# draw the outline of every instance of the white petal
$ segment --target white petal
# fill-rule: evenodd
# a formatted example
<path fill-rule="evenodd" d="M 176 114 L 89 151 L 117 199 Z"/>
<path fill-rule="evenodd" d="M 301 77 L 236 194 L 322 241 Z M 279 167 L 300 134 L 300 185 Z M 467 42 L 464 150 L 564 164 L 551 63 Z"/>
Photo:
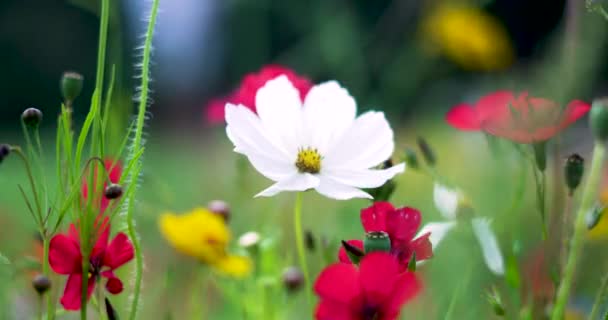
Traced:
<path fill-rule="evenodd" d="M 338 200 L 347 200 L 355 198 L 363 198 L 372 199 L 372 196 L 365 192 L 357 188 L 344 184 L 338 182 L 329 177 L 321 175 L 319 185 L 315 189 L 321 194 L 327 197 Z"/>
<path fill-rule="evenodd" d="M 319 178 L 313 175 L 307 173 L 301 174 L 302 173 L 297 173 L 290 176 L 285 179 L 278 182 L 266 189 L 256 195 L 255 197 L 263 196 L 267 197 L 275 195 L 283 191 L 303 191 L 317 187 L 319 184 Z"/>
<path fill-rule="evenodd" d="M 226 130 L 228 136 L 235 146 L 235 151 L 246 155 L 250 152 L 254 152 L 258 154 L 263 154 L 270 158 L 277 160 L 290 161 L 297 154 L 291 155 L 286 152 L 267 131 L 257 116 L 249 109 L 242 105 L 227 104 L 225 109 L 227 125 Z"/>
<path fill-rule="evenodd" d="M 382 186 L 396 175 L 405 172 L 405 163 L 402 163 L 387 169 L 379 170 L 368 169 L 358 170 L 336 169 L 323 170 L 323 174 L 329 176 L 334 180 L 340 183 L 360 188 L 374 188 Z"/>
<path fill-rule="evenodd" d="M 460 196 L 458 192 L 443 185 L 435 182 L 433 194 L 434 202 L 436 207 L 445 218 L 452 220 L 456 218 L 456 213 L 458 208 L 458 204 Z"/>
<path fill-rule="evenodd" d="M 447 222 L 432 222 L 425 225 L 418 233 L 415 238 L 416 238 L 429 232 L 431 232 L 429 239 L 431 243 L 434 251 L 439 244 L 449 231 L 456 226 L 456 221 L 449 221 Z"/>
<path fill-rule="evenodd" d="M 504 275 L 504 264 L 503 257 L 501 252 L 495 235 L 491 228 L 489 219 L 485 218 L 474 218 L 472 221 L 473 230 L 480 244 L 485 262 L 488 268 L 496 275 Z"/>
<path fill-rule="evenodd" d="M 352 124 L 356 115 L 356 103 L 354 99 L 348 92 L 335 81 L 330 81 L 314 86 L 308 93 L 304 102 L 304 108 L 305 128 L 307 135 L 307 139 L 304 143 L 316 148 L 323 154 L 328 151 L 328 148 L 339 139 Z"/>
<path fill-rule="evenodd" d="M 269 81 L 256 92 L 256 105 L 257 113 L 263 124 L 270 134 L 277 137 L 281 142 L 283 147 L 291 154 L 296 155 L 299 147 L 301 147 L 299 137 L 302 125 L 302 103 L 299 92 L 284 74 Z"/>
<path fill-rule="evenodd" d="M 280 181 L 285 179 L 298 172 L 298 171 L 294 163 L 285 161 L 278 161 L 265 155 L 258 154 L 254 152 L 250 152 L 246 155 L 248 159 L 257 171 L 265 177 L 274 181 Z"/>
<path fill-rule="evenodd" d="M 345 167 L 355 169 L 367 169 L 378 165 L 391 157 L 394 149 L 393 132 L 388 123 L 383 113 L 371 111 L 363 114 L 356 119 L 342 137 L 331 148 L 325 156 L 324 161 L 328 166 Z"/>

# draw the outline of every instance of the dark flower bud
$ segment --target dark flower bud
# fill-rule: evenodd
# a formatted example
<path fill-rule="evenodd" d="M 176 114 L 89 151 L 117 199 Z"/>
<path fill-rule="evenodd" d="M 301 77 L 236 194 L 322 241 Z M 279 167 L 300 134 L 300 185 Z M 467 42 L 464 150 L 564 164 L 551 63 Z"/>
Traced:
<path fill-rule="evenodd" d="M 300 269 L 296 267 L 288 267 L 283 273 L 282 277 L 283 283 L 288 292 L 292 293 L 297 291 L 303 286 L 304 282 L 304 276 Z"/>
<path fill-rule="evenodd" d="M 230 209 L 229 205 L 225 202 L 220 200 L 213 200 L 208 203 L 207 207 L 210 211 L 223 217 L 226 223 L 230 220 Z"/>
<path fill-rule="evenodd" d="M 604 213 L 605 207 L 597 205 L 593 208 L 593 209 L 588 212 L 585 218 L 588 231 L 589 230 L 591 230 L 596 227 L 602 217 Z"/>
<path fill-rule="evenodd" d="M 436 163 L 436 157 L 434 151 L 424 138 L 420 137 L 417 138 L 417 143 L 420 150 L 427 165 L 431 166 L 431 167 L 435 165 Z"/>
<path fill-rule="evenodd" d="M 117 278 L 109 278 L 106 284 L 106 290 L 112 294 L 118 294 L 122 292 L 123 290 L 123 285 L 121 281 Z"/>
<path fill-rule="evenodd" d="M 590 113 L 590 124 L 591 130 L 596 140 L 604 142 L 608 139 L 608 99 L 600 99 L 593 101 L 592 106 Z"/>
<path fill-rule="evenodd" d="M 74 99 L 78 97 L 81 92 L 83 85 L 83 77 L 81 74 L 74 72 L 65 72 L 61 79 L 61 89 L 64 100 L 70 102 L 74 101 Z"/>
<path fill-rule="evenodd" d="M 51 282 L 49 278 L 42 274 L 39 274 L 35 276 L 35 277 L 32 281 L 33 288 L 41 295 L 43 294 L 50 289 L 51 285 Z"/>
<path fill-rule="evenodd" d="M 546 142 L 538 142 L 533 144 L 533 147 L 535 159 L 537 167 L 540 171 L 544 171 L 546 168 L 547 163 L 546 154 Z"/>
<path fill-rule="evenodd" d="M 566 183 L 569 189 L 570 196 L 572 195 L 577 188 L 581 183 L 584 171 L 584 159 L 580 155 L 576 154 L 572 154 L 567 158 L 566 163 L 564 168 L 565 178 Z"/>
<path fill-rule="evenodd" d="M 311 230 L 305 230 L 304 238 L 306 247 L 309 251 L 314 252 L 316 245 L 315 237 L 314 236 Z"/>
<path fill-rule="evenodd" d="M 408 147 L 405 148 L 404 155 L 405 159 L 404 160 L 408 167 L 412 169 L 418 169 L 419 167 L 419 163 L 418 158 L 416 152 L 412 149 Z"/>
<path fill-rule="evenodd" d="M 42 113 L 39 109 L 33 108 L 28 108 L 23 112 L 21 117 L 24 124 L 30 127 L 37 128 L 41 122 L 43 118 L 43 114 Z"/>
<path fill-rule="evenodd" d="M 381 231 L 374 231 L 366 233 L 364 241 L 364 249 L 365 253 L 368 253 L 376 251 L 380 251 L 389 252 L 391 248 L 391 243 L 389 238 L 388 233 Z"/>
<path fill-rule="evenodd" d="M 0 144 L 0 163 L 10 154 L 10 150 L 11 150 L 9 145 L 5 144 Z"/>
<path fill-rule="evenodd" d="M 341 242 L 343 247 L 345 250 L 350 260 L 353 264 L 358 264 L 362 258 L 365 254 L 362 250 L 358 248 L 343 240 Z"/>
<path fill-rule="evenodd" d="M 120 198 L 123 194 L 123 189 L 120 185 L 116 184 L 110 184 L 105 188 L 104 193 L 105 198 L 111 200 Z"/>
<path fill-rule="evenodd" d="M 105 301 L 106 312 L 108 320 L 117 320 L 119 319 L 117 313 L 115 309 L 112 305 L 107 297 L 104 299 Z"/>

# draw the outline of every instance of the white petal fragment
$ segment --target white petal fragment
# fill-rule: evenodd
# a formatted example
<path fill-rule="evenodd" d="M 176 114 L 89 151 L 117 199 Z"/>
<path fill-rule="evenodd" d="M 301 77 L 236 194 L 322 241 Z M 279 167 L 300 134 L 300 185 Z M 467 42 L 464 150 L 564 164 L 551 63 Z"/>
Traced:
<path fill-rule="evenodd" d="M 348 185 L 360 188 L 376 188 L 381 186 L 398 174 L 405 172 L 405 163 L 401 163 L 390 168 L 379 170 L 370 169 L 358 170 L 354 170 L 336 169 L 324 171 L 324 174 L 330 177 L 337 182 Z"/>
<path fill-rule="evenodd" d="M 391 157 L 394 147 L 393 132 L 387 120 L 382 112 L 369 111 L 361 115 L 356 119 L 338 142 L 334 144 L 324 160 L 328 166 L 340 166 L 355 169 L 368 169 L 378 165 Z"/>
<path fill-rule="evenodd" d="M 372 199 L 372 196 L 365 192 L 357 188 L 344 184 L 338 182 L 329 177 L 321 175 L 319 185 L 315 189 L 321 194 L 330 198 L 338 200 L 347 200 L 355 198 L 363 198 Z"/>
<path fill-rule="evenodd" d="M 452 229 L 457 225 L 456 221 L 449 221 L 447 222 L 432 222 L 427 224 L 420 230 L 416 236 L 416 238 L 429 232 L 431 232 L 429 239 L 431 243 L 434 251 L 438 245 L 451 229 Z"/>
<path fill-rule="evenodd" d="M 490 271 L 497 275 L 504 275 L 504 265 L 503 256 L 500 250 L 496 236 L 492 230 L 490 224 L 490 220 L 486 218 L 474 218 L 472 221 L 473 230 L 480 244 L 485 262 Z"/>
<path fill-rule="evenodd" d="M 256 107 L 258 116 L 266 129 L 282 143 L 282 147 L 290 153 L 295 154 L 300 146 L 299 136 L 302 129 L 302 103 L 299 92 L 284 74 L 269 81 L 256 92 Z"/>
<path fill-rule="evenodd" d="M 456 213 L 458 208 L 458 204 L 460 196 L 458 192 L 443 185 L 435 182 L 433 194 L 434 202 L 436 207 L 445 218 L 452 220 L 456 219 Z"/>
<path fill-rule="evenodd" d="M 304 104 L 304 112 L 305 130 L 309 135 L 304 143 L 315 147 L 323 154 L 337 141 L 352 124 L 356 115 L 356 103 L 354 99 L 345 88 L 341 87 L 336 81 L 329 81 L 315 86 L 310 90 L 305 99 Z"/>
<path fill-rule="evenodd" d="M 255 197 L 261 197 L 259 196 L 269 197 L 277 194 L 283 191 L 303 191 L 314 188 L 318 187 L 320 182 L 319 178 L 313 175 L 307 173 L 301 174 L 302 173 L 297 173 L 292 175 L 287 178 L 276 183 L 256 195 Z"/>

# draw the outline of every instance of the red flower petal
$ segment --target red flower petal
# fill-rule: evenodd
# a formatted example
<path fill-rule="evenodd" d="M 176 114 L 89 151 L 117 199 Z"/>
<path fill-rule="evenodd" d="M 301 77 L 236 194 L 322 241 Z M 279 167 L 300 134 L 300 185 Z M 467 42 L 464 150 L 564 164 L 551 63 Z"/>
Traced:
<path fill-rule="evenodd" d="M 417 278 L 414 273 L 406 272 L 400 275 L 399 275 L 394 284 L 392 293 L 383 307 L 383 311 L 387 318 L 397 318 L 403 305 L 407 302 L 415 297 L 420 291 L 422 287 L 421 282 Z"/>
<path fill-rule="evenodd" d="M 340 246 L 338 257 L 340 262 L 350 264 L 352 263 L 348 256 L 347 252 L 346 251 L 343 246 Z M 364 249 L 362 240 L 347 240 L 347 243 L 356 247 L 362 250 Z"/>
<path fill-rule="evenodd" d="M 391 241 L 409 241 L 414 238 L 421 222 L 421 215 L 419 211 L 413 208 L 408 207 L 404 207 L 386 213 L 386 227 L 385 231 L 389 234 Z"/>
<path fill-rule="evenodd" d="M 394 210 L 394 207 L 388 202 L 374 202 L 371 206 L 362 210 L 361 211 L 360 217 L 363 227 L 366 232 L 377 231 L 387 231 L 386 221 L 386 217 L 388 213 Z"/>
<path fill-rule="evenodd" d="M 488 118 L 503 119 L 510 116 L 510 112 L 509 105 L 516 105 L 514 93 L 507 91 L 496 91 L 480 98 L 476 104 L 475 109 L 479 118 L 480 124 L 483 124 Z M 524 93 L 519 97 L 524 97 L 528 93 Z"/>
<path fill-rule="evenodd" d="M 79 310 L 81 306 L 82 275 L 78 274 L 71 274 L 68 278 L 64 291 L 63 295 L 60 301 L 63 306 L 66 310 Z M 88 298 L 90 298 L 94 288 L 95 284 L 95 280 L 92 276 L 88 280 Z"/>
<path fill-rule="evenodd" d="M 314 291 L 319 295 L 322 300 L 330 300 L 338 303 L 349 304 L 354 303 L 361 294 L 361 287 L 359 281 L 359 273 L 356 267 L 352 265 L 340 263 L 336 263 L 325 268 L 320 274 L 314 284 Z"/>
<path fill-rule="evenodd" d="M 225 106 L 228 101 L 226 98 L 222 97 L 223 98 L 215 98 L 210 100 L 207 104 L 205 110 L 206 119 L 209 124 L 219 124 L 225 122 Z"/>
<path fill-rule="evenodd" d="M 420 261 L 432 258 L 433 257 L 432 244 L 429 239 L 431 234 L 432 233 L 428 232 L 412 241 L 410 245 L 412 249 L 416 254 L 416 261 Z"/>
<path fill-rule="evenodd" d="M 106 249 L 105 251 L 105 255 L 103 259 L 103 265 L 109 267 L 113 270 L 121 266 L 131 260 L 134 256 L 134 248 L 128 237 L 123 233 L 118 233 Z"/>
<path fill-rule="evenodd" d="M 322 300 L 318 305 L 315 312 L 315 320 L 358 320 L 359 318 L 351 310 L 347 304 L 340 303 L 328 300 Z"/>
<path fill-rule="evenodd" d="M 379 305 L 390 299 L 393 289 L 393 283 L 399 273 L 399 264 L 395 257 L 389 254 L 382 252 L 373 252 L 365 255 L 360 264 L 360 280 L 362 288 L 365 294 L 366 303 L 373 305 Z"/>
<path fill-rule="evenodd" d="M 590 111 L 591 105 L 582 101 L 578 100 L 574 100 L 569 103 L 564 112 L 564 114 L 562 126 L 565 127 L 576 121 L 582 117 Z"/>
<path fill-rule="evenodd" d="M 51 267 L 56 273 L 63 274 L 72 274 L 81 272 L 81 267 L 82 259 L 79 244 L 71 238 L 62 234 L 58 234 L 51 239 L 49 247 L 49 262 Z"/>
<path fill-rule="evenodd" d="M 96 236 L 96 241 L 94 246 L 91 252 L 91 258 L 93 259 L 99 257 L 103 258 L 103 256 L 105 253 L 108 243 L 109 234 L 110 230 L 109 219 L 108 217 L 103 217 L 99 215 L 96 220 L 94 226 L 94 233 Z M 101 223 L 99 223 L 99 219 L 103 219 Z"/>
<path fill-rule="evenodd" d="M 477 131 L 481 129 L 481 124 L 478 116 L 476 111 L 469 105 L 465 104 L 461 104 L 453 107 L 446 115 L 446 121 L 452 126 L 457 129 L 465 131 Z"/>
<path fill-rule="evenodd" d="M 121 280 L 115 276 L 113 272 L 109 271 L 104 271 L 106 272 L 102 272 L 102 276 L 108 278 L 107 282 L 106 283 L 106 290 L 112 294 L 118 294 L 122 292 L 123 290 L 123 284 Z"/>

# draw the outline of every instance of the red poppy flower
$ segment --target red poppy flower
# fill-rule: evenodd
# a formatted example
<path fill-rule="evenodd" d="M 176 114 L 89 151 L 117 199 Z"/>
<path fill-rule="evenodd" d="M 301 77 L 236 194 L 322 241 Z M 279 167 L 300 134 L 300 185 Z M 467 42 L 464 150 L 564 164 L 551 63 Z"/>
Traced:
<path fill-rule="evenodd" d="M 104 164 L 105 169 L 108 173 L 109 177 L 111 183 L 119 183 L 123 170 L 120 162 L 109 159 L 105 159 Z M 103 191 L 108 183 L 104 181 L 104 185 L 101 193 L 95 197 L 93 201 L 96 203 L 99 203 L 100 213 L 104 213 L 109 205 L 110 201 L 103 196 Z M 88 198 L 88 187 L 87 180 L 84 180 L 82 188 L 82 195 L 85 202 Z M 96 184 L 98 173 L 96 169 L 94 180 L 94 185 L 98 185 Z M 93 192 L 96 194 L 98 192 Z"/>
<path fill-rule="evenodd" d="M 255 101 L 256 93 L 266 82 L 275 78 L 281 75 L 285 75 L 294 86 L 300 92 L 300 98 L 303 100 L 310 89 L 312 88 L 313 84 L 309 79 L 298 74 L 292 70 L 284 66 L 271 64 L 263 67 L 259 72 L 246 74 L 242 80 L 240 85 L 231 95 L 226 98 L 216 98 L 209 101 L 206 108 L 206 116 L 209 123 L 224 123 L 224 111 L 226 103 L 241 104 L 255 111 L 257 110 Z"/>
<path fill-rule="evenodd" d="M 314 290 L 320 298 L 315 315 L 316 320 L 363 320 L 367 319 L 384 320 L 398 319 L 402 306 L 408 301 L 415 297 L 422 287 L 420 282 L 412 272 L 400 272 L 399 263 L 393 256 L 383 252 L 374 252 L 367 255 L 362 259 L 359 267 L 341 263 L 330 265 L 321 272 L 314 285 Z"/>
<path fill-rule="evenodd" d="M 97 281 L 102 277 L 107 279 L 106 290 L 112 294 L 119 294 L 123 288 L 122 281 L 114 275 L 115 270 L 134 258 L 134 248 L 127 236 L 123 233 L 118 233 L 108 244 L 110 228 L 107 217 L 101 223 L 96 223 L 95 236 L 96 241 L 89 258 L 88 279 L 88 297 L 92 293 Z M 78 231 L 72 223 L 68 234 L 59 234 L 51 238 L 49 252 L 49 261 L 51 268 L 57 273 L 69 276 L 60 302 L 66 310 L 78 310 L 81 306 L 81 291 L 83 278 L 81 250 Z"/>
<path fill-rule="evenodd" d="M 549 139 L 583 116 L 590 110 L 591 106 L 583 101 L 575 100 L 571 102 L 564 108 L 552 101 L 547 99 L 528 96 L 526 91 L 517 96 L 513 93 L 508 91 L 497 91 L 481 98 L 474 106 L 463 104 L 454 107 L 446 114 L 446 120 L 449 124 L 457 129 L 465 131 L 482 131 L 486 133 L 521 143 L 529 143 L 542 142 Z"/>
<path fill-rule="evenodd" d="M 393 205 L 387 202 L 376 202 L 371 206 L 361 211 L 361 222 L 366 232 L 381 231 L 386 232 L 389 236 L 391 244 L 391 249 L 390 253 L 397 258 L 401 266 L 401 271 L 406 269 L 414 251 L 416 254 L 416 260 L 420 261 L 428 259 L 433 256 L 432 245 L 429 239 L 430 233 L 427 233 L 414 239 L 421 222 L 421 215 L 419 211 L 413 208 L 407 207 L 394 209 Z M 339 261 L 346 263 L 351 263 L 345 250 L 341 247 L 339 253 Z M 363 242 L 359 240 L 349 240 L 348 243 L 363 250 Z"/>

